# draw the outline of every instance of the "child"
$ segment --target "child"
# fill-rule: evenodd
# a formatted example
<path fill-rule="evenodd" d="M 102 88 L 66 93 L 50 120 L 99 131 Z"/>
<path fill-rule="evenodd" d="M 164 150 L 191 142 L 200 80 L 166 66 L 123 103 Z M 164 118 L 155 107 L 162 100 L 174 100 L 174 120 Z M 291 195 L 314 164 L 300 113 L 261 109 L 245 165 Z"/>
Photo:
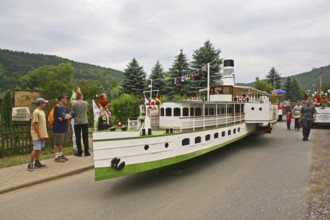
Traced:
<path fill-rule="evenodd" d="M 290 112 L 289 111 L 286 117 L 287 126 L 287 130 L 291 130 L 291 125 L 292 113 Z"/>

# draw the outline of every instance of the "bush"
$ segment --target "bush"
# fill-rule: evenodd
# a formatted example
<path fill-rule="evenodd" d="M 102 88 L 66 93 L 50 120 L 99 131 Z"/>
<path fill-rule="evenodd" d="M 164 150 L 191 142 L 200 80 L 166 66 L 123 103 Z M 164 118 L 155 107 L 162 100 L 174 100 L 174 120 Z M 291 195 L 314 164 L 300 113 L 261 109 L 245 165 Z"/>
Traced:
<path fill-rule="evenodd" d="M 134 96 L 129 94 L 124 94 L 118 99 L 114 99 L 116 100 L 111 101 L 112 123 L 116 125 L 118 121 L 122 121 L 123 123 L 127 123 L 128 118 L 133 117 L 138 117 L 139 115 L 139 105 L 142 104 L 142 99 L 139 97 Z"/>
<path fill-rule="evenodd" d="M 7 128 L 11 127 L 12 123 L 12 103 L 11 92 L 9 91 L 8 90 L 5 94 L 4 99 L 2 104 L 1 115 L 1 121 L 3 122 L 3 126 L 6 128 Z"/>

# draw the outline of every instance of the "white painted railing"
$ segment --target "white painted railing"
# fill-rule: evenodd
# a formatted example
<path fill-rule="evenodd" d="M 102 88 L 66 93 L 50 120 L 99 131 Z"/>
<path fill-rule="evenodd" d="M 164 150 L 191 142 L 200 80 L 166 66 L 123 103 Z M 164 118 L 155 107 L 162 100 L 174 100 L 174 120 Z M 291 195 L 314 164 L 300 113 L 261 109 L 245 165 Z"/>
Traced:
<path fill-rule="evenodd" d="M 191 129 L 195 130 L 197 128 L 202 128 L 204 129 L 208 127 L 217 127 L 222 125 L 226 125 L 234 123 L 239 123 L 243 121 L 244 121 L 244 115 L 241 115 L 237 116 L 217 116 L 197 117 L 188 117 L 180 118 L 180 131 L 184 130 L 185 129 Z"/>

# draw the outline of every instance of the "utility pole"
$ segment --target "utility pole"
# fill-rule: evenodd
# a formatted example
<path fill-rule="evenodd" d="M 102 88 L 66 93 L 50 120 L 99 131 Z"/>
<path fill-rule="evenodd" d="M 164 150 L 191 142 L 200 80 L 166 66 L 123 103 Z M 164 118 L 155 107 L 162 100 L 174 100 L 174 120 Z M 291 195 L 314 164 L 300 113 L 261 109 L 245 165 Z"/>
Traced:
<path fill-rule="evenodd" d="M 320 94 L 323 89 L 322 86 L 323 88 L 322 82 L 323 78 L 322 80 L 323 76 L 322 71 L 320 73 L 320 92 L 319 90 Z"/>

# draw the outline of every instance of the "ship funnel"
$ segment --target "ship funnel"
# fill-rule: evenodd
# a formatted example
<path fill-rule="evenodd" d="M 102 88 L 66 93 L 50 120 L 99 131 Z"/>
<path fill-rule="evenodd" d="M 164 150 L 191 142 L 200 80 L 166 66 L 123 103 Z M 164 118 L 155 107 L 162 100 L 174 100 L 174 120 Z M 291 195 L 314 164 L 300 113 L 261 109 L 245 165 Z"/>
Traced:
<path fill-rule="evenodd" d="M 234 60 L 232 59 L 224 59 L 223 64 L 223 85 L 230 85 L 234 86 L 235 84 L 234 64 Z"/>

